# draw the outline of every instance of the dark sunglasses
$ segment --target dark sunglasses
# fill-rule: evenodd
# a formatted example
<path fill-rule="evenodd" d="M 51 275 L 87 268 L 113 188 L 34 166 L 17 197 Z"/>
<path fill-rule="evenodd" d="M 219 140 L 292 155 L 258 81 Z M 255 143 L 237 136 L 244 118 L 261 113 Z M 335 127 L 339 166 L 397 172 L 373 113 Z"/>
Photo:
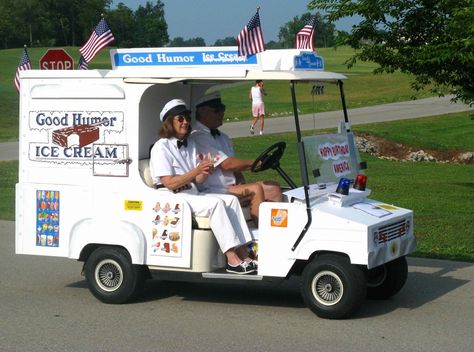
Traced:
<path fill-rule="evenodd" d="M 185 120 L 189 122 L 191 120 L 191 116 L 187 114 L 180 114 L 182 115 L 178 115 L 174 118 L 180 123 L 183 123 Z"/>

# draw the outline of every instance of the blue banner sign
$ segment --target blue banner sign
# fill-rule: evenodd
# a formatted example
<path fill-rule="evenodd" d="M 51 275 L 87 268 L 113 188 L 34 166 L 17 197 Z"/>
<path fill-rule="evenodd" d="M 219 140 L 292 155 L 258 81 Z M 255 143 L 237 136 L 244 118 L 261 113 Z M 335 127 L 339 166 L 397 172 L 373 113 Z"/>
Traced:
<path fill-rule="evenodd" d="M 304 52 L 299 55 L 294 57 L 294 69 L 297 70 L 323 70 L 324 68 L 324 62 L 322 57 L 315 54 L 316 53 L 310 52 Z"/>
<path fill-rule="evenodd" d="M 193 66 L 238 65 L 257 65 L 257 60 L 256 55 L 246 57 L 238 55 L 238 51 L 232 48 L 219 50 L 214 48 L 210 50 L 194 50 L 184 51 L 169 49 L 171 50 L 161 49 L 143 49 L 143 51 L 120 49 L 112 52 L 112 60 L 113 68 L 126 67 L 152 67 L 175 66 Z"/>

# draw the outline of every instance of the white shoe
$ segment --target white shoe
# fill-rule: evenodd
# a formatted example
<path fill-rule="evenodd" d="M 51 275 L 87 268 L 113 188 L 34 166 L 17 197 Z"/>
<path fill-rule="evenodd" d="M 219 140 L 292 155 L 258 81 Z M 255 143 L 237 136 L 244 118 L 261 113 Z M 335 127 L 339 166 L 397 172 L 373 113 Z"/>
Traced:
<path fill-rule="evenodd" d="M 254 133 L 254 128 L 252 125 L 250 128 L 250 134 L 253 135 Z"/>
<path fill-rule="evenodd" d="M 264 134 L 263 131 L 259 131 L 261 132 L 258 134 L 263 135 Z"/>

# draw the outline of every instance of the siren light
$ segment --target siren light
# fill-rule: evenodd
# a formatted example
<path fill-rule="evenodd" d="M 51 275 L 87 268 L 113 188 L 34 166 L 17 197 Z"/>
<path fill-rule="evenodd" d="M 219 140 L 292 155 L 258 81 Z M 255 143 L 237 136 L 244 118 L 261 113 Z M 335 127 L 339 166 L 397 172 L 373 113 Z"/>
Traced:
<path fill-rule="evenodd" d="M 356 177 L 356 178 L 353 188 L 362 191 L 366 190 L 367 176 L 362 174 L 358 174 Z"/>
<path fill-rule="evenodd" d="M 339 181 L 338 186 L 336 190 L 336 192 L 344 195 L 348 195 L 349 194 L 350 180 L 346 178 L 341 178 Z"/>

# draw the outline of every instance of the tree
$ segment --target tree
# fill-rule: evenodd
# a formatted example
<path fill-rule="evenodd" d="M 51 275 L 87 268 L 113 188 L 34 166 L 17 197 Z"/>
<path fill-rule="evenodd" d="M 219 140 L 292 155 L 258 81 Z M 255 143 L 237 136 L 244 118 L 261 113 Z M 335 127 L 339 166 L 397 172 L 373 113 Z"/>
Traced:
<path fill-rule="evenodd" d="M 219 39 L 215 41 L 214 46 L 235 46 L 237 45 L 236 38 L 234 37 L 227 37 L 223 39 Z"/>
<path fill-rule="evenodd" d="M 281 27 L 278 36 L 282 48 L 293 48 L 295 45 L 295 36 L 306 24 L 310 20 L 313 15 L 308 12 L 299 17 L 295 16 L 292 21 L 287 22 L 284 26 Z M 335 43 L 335 39 L 334 35 L 335 31 L 335 27 L 333 24 L 324 22 L 320 14 L 316 13 L 315 38 L 315 47 L 332 47 Z"/>
<path fill-rule="evenodd" d="M 158 0 L 155 6 L 152 2 L 147 2 L 144 7 L 140 5 L 135 14 L 136 27 L 134 45 L 138 47 L 158 47 L 163 46 L 168 43 L 169 39 L 167 31 L 167 24 L 164 15 L 164 4 L 159 0 Z"/>
<path fill-rule="evenodd" d="M 136 24 L 133 11 L 121 2 L 120 2 L 115 10 L 110 11 L 106 19 L 108 24 L 112 31 L 116 40 L 115 43 L 116 46 L 124 48 L 131 47 L 134 45 L 134 35 L 136 28 Z"/>
<path fill-rule="evenodd" d="M 386 72 L 391 73 L 397 70 L 414 75 L 413 88 L 418 90 L 433 85 L 432 90 L 438 92 L 446 88 L 458 99 L 473 105 L 474 86 L 474 0 L 361 0 L 357 1 L 313 0 L 307 7 L 326 11 L 328 20 L 332 22 L 348 16 L 360 16 L 361 20 L 347 36 L 342 36 L 338 44 L 349 45 L 358 51 L 347 62 L 349 67 L 359 60 L 376 62 L 379 66 L 375 72 Z"/>

